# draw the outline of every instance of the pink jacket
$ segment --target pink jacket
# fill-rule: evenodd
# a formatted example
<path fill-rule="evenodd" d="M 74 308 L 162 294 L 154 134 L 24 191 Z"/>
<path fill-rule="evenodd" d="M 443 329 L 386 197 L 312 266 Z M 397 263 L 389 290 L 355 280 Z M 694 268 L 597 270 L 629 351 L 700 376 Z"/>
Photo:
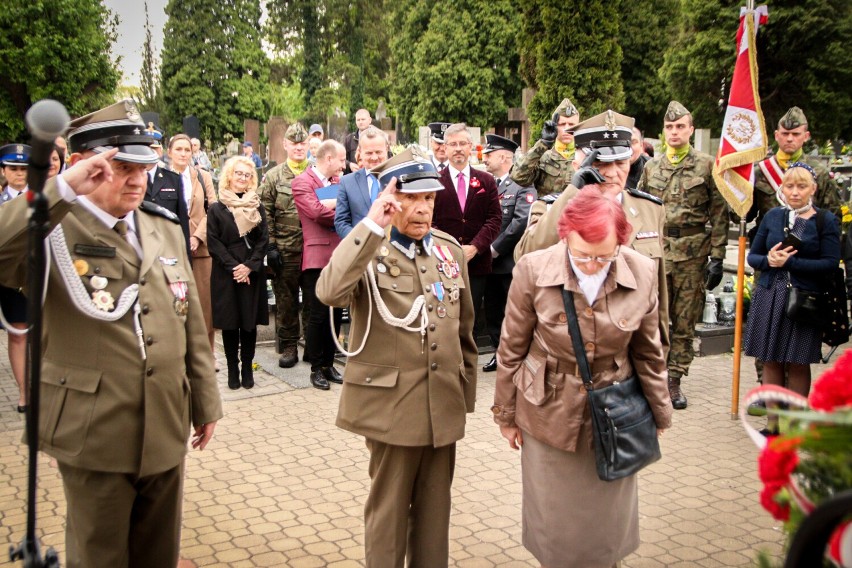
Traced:
<path fill-rule="evenodd" d="M 294 178 L 291 185 L 294 200 L 302 227 L 303 237 L 303 245 L 301 269 L 322 269 L 327 265 L 334 250 L 340 242 L 340 238 L 335 231 L 334 224 L 335 211 L 322 205 L 316 195 L 315 190 L 323 187 L 323 183 L 310 167 L 306 171 Z M 337 178 L 332 178 L 332 184 L 337 183 Z"/>

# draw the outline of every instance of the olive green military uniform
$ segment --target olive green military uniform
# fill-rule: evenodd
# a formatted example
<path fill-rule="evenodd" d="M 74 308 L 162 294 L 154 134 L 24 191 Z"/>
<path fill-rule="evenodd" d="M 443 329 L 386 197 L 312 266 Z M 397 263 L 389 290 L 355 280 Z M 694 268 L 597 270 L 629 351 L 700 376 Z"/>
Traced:
<path fill-rule="evenodd" d="M 665 154 L 657 156 L 647 164 L 639 184 L 639 189 L 663 200 L 666 215 L 664 242 L 671 328 L 671 347 L 668 357 L 669 370 L 686 376 L 694 355 L 693 342 L 695 327 L 704 304 L 705 289 L 705 270 L 708 255 L 715 259 L 723 259 L 725 255 L 728 227 L 728 207 L 723 197 L 716 187 L 712 177 L 713 158 L 690 147 L 688 153 L 677 166 L 673 166 Z M 711 233 L 707 235 L 705 229 L 707 223 L 711 224 Z"/>
<path fill-rule="evenodd" d="M 283 262 L 283 269 L 274 273 L 272 281 L 276 302 L 276 329 L 278 349 L 295 348 L 300 335 L 299 304 L 299 288 L 303 241 L 301 226 L 292 193 L 291 184 L 296 175 L 285 161 L 271 169 L 264 177 L 259 187 L 262 202 L 265 209 L 269 232 L 269 244 L 276 246 Z"/>

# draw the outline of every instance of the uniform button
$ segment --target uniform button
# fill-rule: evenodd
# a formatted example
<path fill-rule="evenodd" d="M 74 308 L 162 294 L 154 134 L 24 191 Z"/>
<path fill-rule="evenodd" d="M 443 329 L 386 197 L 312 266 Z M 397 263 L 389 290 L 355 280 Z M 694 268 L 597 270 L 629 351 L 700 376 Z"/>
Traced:
<path fill-rule="evenodd" d="M 560 323 L 565 323 L 567 320 L 566 314 L 564 313 L 560 313 L 558 317 Z"/>
<path fill-rule="evenodd" d="M 360 245 L 361 242 L 359 238 L 354 238 L 354 244 L 356 245 Z"/>
<path fill-rule="evenodd" d="M 419 255 L 423 252 L 421 250 L 419 247 L 415 249 L 416 254 Z"/>
<path fill-rule="evenodd" d="M 590 351 L 594 350 L 595 348 L 595 344 L 592 342 L 588 342 L 585 344 L 585 348 Z"/>
<path fill-rule="evenodd" d="M 65 377 L 61 377 L 59 381 L 62 385 L 66 384 L 67 380 Z"/>
<path fill-rule="evenodd" d="M 365 380 L 366 383 L 370 383 L 372 382 L 372 378 L 370 377 L 366 377 Z"/>
<path fill-rule="evenodd" d="M 585 307 L 584 313 L 585 315 L 590 317 L 593 316 L 593 310 L 591 307 L 587 307 L 586 309 Z"/>
<path fill-rule="evenodd" d="M 94 269 L 94 273 L 96 274 L 100 274 L 101 272 L 101 268 L 99 267 L 95 267 Z"/>
<path fill-rule="evenodd" d="M 623 328 L 624 327 L 627 325 L 627 320 L 625 319 L 620 319 L 619 322 L 619 326 Z"/>
<path fill-rule="evenodd" d="M 154 340 L 152 336 L 148 336 L 146 340 L 146 344 L 149 346 L 153 344 L 154 342 Z"/>
<path fill-rule="evenodd" d="M 396 283 L 394 283 L 393 285 L 392 283 L 392 288 L 395 289 L 399 288 L 398 287 Z"/>
<path fill-rule="evenodd" d="M 433 351 L 435 351 L 436 350 L 438 346 L 437 343 L 433 343 L 430 345 L 430 349 Z"/>
<path fill-rule="evenodd" d="M 427 271 L 427 267 L 421 265 L 420 269 L 421 273 L 425 273 Z"/>
<path fill-rule="evenodd" d="M 146 283 L 147 282 L 145 277 L 142 277 L 140 280 L 140 285 L 145 285 Z"/>
<path fill-rule="evenodd" d="M 436 363 L 432 363 L 430 366 L 431 370 L 437 370 L 438 366 L 438 364 Z"/>
<path fill-rule="evenodd" d="M 146 370 L 146 375 L 149 376 L 153 375 L 154 371 L 155 370 L 151 367 Z"/>
<path fill-rule="evenodd" d="M 427 306 L 428 311 L 433 311 L 433 304 L 432 306 L 431 304 Z"/>
<path fill-rule="evenodd" d="M 431 293 L 431 288 L 425 287 L 424 289 L 424 293 L 428 294 Z"/>
<path fill-rule="evenodd" d="M 150 310 L 148 305 L 146 304 L 144 305 L 143 305 L 141 310 L 143 314 L 147 315 L 148 314 Z"/>
<path fill-rule="evenodd" d="M 434 324 L 430 324 L 429 329 L 429 331 L 435 331 L 436 327 L 436 325 Z"/>

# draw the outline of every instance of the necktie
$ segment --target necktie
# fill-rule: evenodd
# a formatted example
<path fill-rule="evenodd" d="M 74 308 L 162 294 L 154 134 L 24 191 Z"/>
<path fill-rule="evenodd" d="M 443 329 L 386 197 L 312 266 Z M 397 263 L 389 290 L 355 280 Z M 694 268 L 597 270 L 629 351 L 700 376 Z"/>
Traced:
<path fill-rule="evenodd" d="M 457 186 L 457 191 L 459 203 L 462 211 L 464 211 L 465 207 L 466 199 L 465 183 L 464 174 L 460 171 L 457 177 L 458 181 Z"/>
<path fill-rule="evenodd" d="M 114 226 L 114 230 L 125 240 L 127 240 L 128 226 L 125 220 L 118 220 Z"/>
<path fill-rule="evenodd" d="M 130 232 L 127 222 L 121 219 L 116 222 L 113 228 L 134 250 L 136 253 L 138 258 L 142 259 L 142 253 L 141 244 L 135 234 Z"/>
<path fill-rule="evenodd" d="M 373 176 L 368 176 L 368 180 L 370 185 L 370 202 L 373 203 L 377 198 L 379 192 L 378 189 L 379 189 L 377 180 Z"/>
<path fill-rule="evenodd" d="M 446 166 L 444 163 L 440 163 L 439 162 L 438 167 L 439 172 L 444 170 Z"/>

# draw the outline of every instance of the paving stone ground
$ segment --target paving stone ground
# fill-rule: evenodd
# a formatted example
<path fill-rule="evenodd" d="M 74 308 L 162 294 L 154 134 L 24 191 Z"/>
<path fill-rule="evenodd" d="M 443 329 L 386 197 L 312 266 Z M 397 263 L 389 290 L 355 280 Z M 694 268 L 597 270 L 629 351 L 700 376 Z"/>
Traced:
<path fill-rule="evenodd" d="M 260 343 L 255 389 L 231 391 L 226 386 L 223 354 L 218 354 L 224 368 L 218 375 L 225 413 L 207 450 L 188 454 L 181 555 L 199 567 L 363 567 L 363 507 L 368 489 L 367 452 L 363 439 L 333 426 L 341 387 L 324 392 L 309 387 L 307 363 L 288 370 L 278 369 L 272 342 Z M 759 549 L 779 557 L 784 539 L 779 525 L 758 504 L 760 485 L 756 471 L 757 452 L 738 422 L 730 418 L 732 354 L 697 358 L 684 384 L 690 407 L 675 413 L 674 425 L 662 438 L 663 459 L 640 473 L 641 547 L 623 562 L 625 568 L 752 566 Z M 494 373 L 479 375 L 477 411 L 469 417 L 467 436 L 459 443 L 451 523 L 451 565 L 466 568 L 538 566 L 521 544 L 520 508 L 521 498 L 519 454 L 509 449 L 488 412 L 493 395 Z M 20 443 L 23 422 L 14 410 L 18 395 L 9 370 L 4 333 L 0 333 L 0 543 L 19 544 L 25 529 L 26 451 Z M 39 461 L 38 533 L 44 546 L 54 546 L 63 559 L 65 502 L 58 472 L 43 455 Z M 741 397 L 755 384 L 752 360 L 743 359 Z M 0 566 L 12 566 L 3 552 Z M 815 378 L 825 366 L 814 366 Z M 480 365 L 491 357 L 481 355 Z"/>

